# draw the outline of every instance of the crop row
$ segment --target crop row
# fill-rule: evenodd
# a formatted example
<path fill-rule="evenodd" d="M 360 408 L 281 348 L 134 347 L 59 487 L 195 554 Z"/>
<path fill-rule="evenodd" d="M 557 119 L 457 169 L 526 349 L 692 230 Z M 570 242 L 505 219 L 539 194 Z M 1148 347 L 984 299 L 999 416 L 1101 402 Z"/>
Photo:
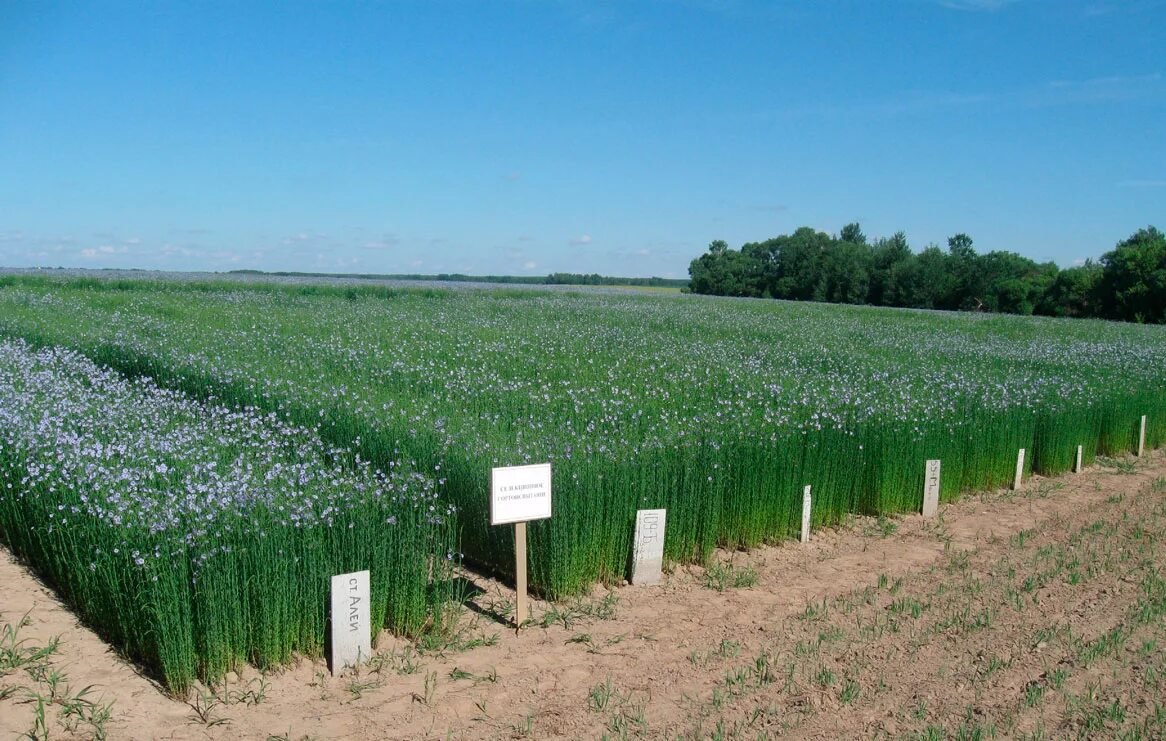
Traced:
<path fill-rule="evenodd" d="M 1018 447 L 1029 450 L 1029 469 L 1047 474 L 1069 470 L 1079 444 L 1087 457 L 1133 449 L 1139 416 L 1149 415 L 1149 445 L 1166 440 L 1166 335 L 1156 327 L 768 302 L 503 291 L 409 291 L 382 289 L 9 279 L 0 292 L 0 332 L 79 350 L 97 361 L 197 396 L 274 412 L 381 466 L 406 456 L 445 484 L 457 508 L 466 558 L 505 571 L 513 567 L 510 532 L 487 525 L 489 467 L 547 461 L 554 463 L 555 516 L 531 526 L 531 582 L 550 597 L 575 592 L 600 579 L 620 579 L 626 572 L 636 508 L 668 508 L 665 556 L 672 561 L 702 561 L 714 546 L 744 547 L 785 538 L 797 528 L 803 484 L 815 486 L 815 524 L 835 522 L 852 512 L 896 512 L 918 509 L 926 458 L 943 459 L 943 498 L 1011 481 Z"/>
<path fill-rule="evenodd" d="M 0 538 L 44 576 L 109 641 L 151 669 L 174 693 L 182 694 L 196 677 L 211 682 L 244 661 L 264 666 L 289 662 L 294 653 L 319 656 L 323 650 L 330 575 L 361 569 L 372 571 L 372 625 L 415 634 L 435 615 L 449 585 L 430 583 L 453 553 L 456 515 L 437 499 L 437 481 L 394 464 L 379 470 L 323 443 L 313 431 L 252 410 L 231 410 L 213 403 L 196 401 L 141 378 L 131 381 L 70 350 L 50 348 L 36 350 L 21 340 L 0 340 Z"/>

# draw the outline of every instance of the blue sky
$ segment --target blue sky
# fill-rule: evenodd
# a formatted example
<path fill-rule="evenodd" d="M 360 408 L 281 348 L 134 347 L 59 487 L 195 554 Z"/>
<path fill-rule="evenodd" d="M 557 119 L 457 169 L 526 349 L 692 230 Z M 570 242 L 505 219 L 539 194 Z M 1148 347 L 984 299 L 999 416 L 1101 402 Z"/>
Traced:
<path fill-rule="evenodd" d="M 528 274 L 561 271 L 684 277 L 689 263 L 714 238 L 735 246 L 809 225 L 832 233 L 855 220 L 873 237 L 904 230 L 916 250 L 961 231 L 972 235 L 978 250 L 1005 249 L 1065 266 L 1100 254 L 1143 225 L 1166 226 L 1166 3 L 1155 0 L 825 0 L 789 2 L 499 0 L 367 3 L 63 3 L 0 2 L 0 265 Z"/>

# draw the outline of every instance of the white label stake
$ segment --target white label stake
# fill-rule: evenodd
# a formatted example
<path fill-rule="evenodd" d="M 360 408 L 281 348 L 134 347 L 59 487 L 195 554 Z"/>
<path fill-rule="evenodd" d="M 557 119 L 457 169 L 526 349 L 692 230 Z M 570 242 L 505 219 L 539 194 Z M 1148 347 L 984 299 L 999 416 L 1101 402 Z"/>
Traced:
<path fill-rule="evenodd" d="M 515 622 L 516 630 L 520 628 L 529 616 L 527 586 L 527 521 L 550 518 L 552 513 L 552 468 L 550 463 L 531 465 L 493 468 L 491 474 L 491 495 L 490 508 L 492 525 L 513 523 L 515 527 L 516 589 Z"/>
<path fill-rule="evenodd" d="M 662 579 L 662 566 L 666 519 L 666 509 L 637 510 L 633 559 L 632 584 L 642 586 L 658 584 Z"/>
<path fill-rule="evenodd" d="M 1083 469 L 1083 446 L 1078 444 L 1076 454 L 1076 458 L 1074 470 L 1075 473 L 1081 473 Z"/>
<path fill-rule="evenodd" d="M 1026 452 L 1024 448 L 1019 449 L 1015 472 L 1014 480 L 1011 489 L 1016 490 L 1020 488 L 1022 481 L 1024 468 L 1025 454 Z"/>
<path fill-rule="evenodd" d="M 365 570 L 331 577 L 331 671 L 334 676 L 347 667 L 359 665 L 360 660 L 371 658 L 370 571 Z"/>
<path fill-rule="evenodd" d="M 811 493 L 812 485 L 805 485 L 803 493 L 802 514 L 800 540 L 801 543 L 808 543 L 810 539 L 811 525 L 812 500 Z"/>
<path fill-rule="evenodd" d="M 937 514 L 938 508 L 941 470 L 941 460 L 934 459 L 927 461 L 926 466 L 925 485 L 922 512 L 923 517 L 932 518 Z"/>
<path fill-rule="evenodd" d="M 1137 452 L 1137 456 L 1140 457 L 1144 456 L 1147 419 L 1146 415 L 1142 415 L 1140 421 L 1140 425 L 1139 438 Z"/>

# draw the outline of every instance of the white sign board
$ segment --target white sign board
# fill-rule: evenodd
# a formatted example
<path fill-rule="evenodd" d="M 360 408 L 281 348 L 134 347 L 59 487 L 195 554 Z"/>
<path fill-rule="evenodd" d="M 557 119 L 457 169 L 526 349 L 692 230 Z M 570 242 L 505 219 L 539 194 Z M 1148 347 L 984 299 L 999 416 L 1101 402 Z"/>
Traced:
<path fill-rule="evenodd" d="M 1147 416 L 1143 415 L 1140 419 L 1139 435 L 1137 451 L 1137 456 L 1140 457 L 1144 456 L 1146 435 Z"/>
<path fill-rule="evenodd" d="M 804 486 L 800 540 L 801 543 L 808 543 L 810 539 L 811 517 L 812 506 L 811 493 L 811 485 Z"/>
<path fill-rule="evenodd" d="M 632 584 L 637 585 L 649 585 L 658 584 L 662 579 L 662 564 L 666 518 L 666 509 L 637 510 L 633 559 Z"/>
<path fill-rule="evenodd" d="M 922 513 L 925 518 L 933 517 L 937 514 L 938 508 L 941 470 L 941 460 L 928 460 L 926 464 L 925 484 Z"/>
<path fill-rule="evenodd" d="M 1014 479 L 1012 486 L 1013 491 L 1019 489 L 1022 483 L 1026 450 L 1024 448 L 1020 448 L 1018 454 Z"/>
<path fill-rule="evenodd" d="M 369 659 L 371 654 L 370 572 L 366 570 L 346 574 L 336 575 L 331 578 L 331 674 L 336 675 L 346 667 L 355 666 L 363 659 Z"/>
<path fill-rule="evenodd" d="M 496 525 L 550 518 L 552 513 L 551 499 L 552 491 L 552 471 L 550 463 L 531 465 L 493 468 L 491 475 L 491 524 Z"/>
<path fill-rule="evenodd" d="M 1076 460 L 1074 470 L 1075 473 L 1081 473 L 1083 469 L 1083 446 L 1077 445 Z"/>

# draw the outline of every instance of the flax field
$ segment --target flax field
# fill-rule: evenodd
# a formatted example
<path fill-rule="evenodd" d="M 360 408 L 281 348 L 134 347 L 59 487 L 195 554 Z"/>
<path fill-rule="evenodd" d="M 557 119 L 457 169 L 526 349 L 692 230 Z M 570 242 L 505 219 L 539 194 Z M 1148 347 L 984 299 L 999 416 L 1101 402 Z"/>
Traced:
<path fill-rule="evenodd" d="M 490 467 L 550 461 L 554 467 L 554 517 L 530 524 L 530 577 L 533 588 L 553 599 L 627 576 L 636 509 L 667 508 L 666 560 L 703 562 L 715 547 L 746 548 L 791 537 L 799 525 L 802 486 L 814 486 L 814 525 L 835 524 L 850 515 L 918 511 L 927 458 L 943 460 L 942 499 L 1011 482 L 1019 448 L 1026 448 L 1026 473 L 1056 474 L 1070 470 L 1080 444 L 1086 460 L 1134 451 L 1143 414 L 1150 448 L 1166 440 L 1166 329 L 1128 324 L 692 297 L 590 292 L 68 279 L 0 277 L 0 510 L 0 536 L 84 605 L 92 591 L 110 595 L 90 608 L 131 644 L 137 618 L 166 625 L 150 635 L 182 635 L 183 646 L 133 645 L 139 655 L 182 654 L 180 676 L 217 676 L 234 661 L 283 662 L 292 652 L 319 651 L 323 616 L 313 611 L 328 569 L 398 570 L 377 586 L 378 623 L 408 634 L 432 619 L 439 595 L 432 564 L 459 560 L 504 575 L 514 570 L 512 529 L 488 525 Z M 170 593 L 149 616 L 117 603 L 112 583 L 137 594 Z M 212 484 L 208 470 L 223 475 L 232 491 L 211 501 L 198 487 Z M 165 574 L 149 569 L 154 552 L 186 565 Z M 130 507 L 119 524 L 110 519 L 113 505 Z M 133 451 L 109 462 L 109 445 Z M 131 555 L 109 553 L 121 537 Z M 258 606 L 233 617 L 234 603 Z"/>

